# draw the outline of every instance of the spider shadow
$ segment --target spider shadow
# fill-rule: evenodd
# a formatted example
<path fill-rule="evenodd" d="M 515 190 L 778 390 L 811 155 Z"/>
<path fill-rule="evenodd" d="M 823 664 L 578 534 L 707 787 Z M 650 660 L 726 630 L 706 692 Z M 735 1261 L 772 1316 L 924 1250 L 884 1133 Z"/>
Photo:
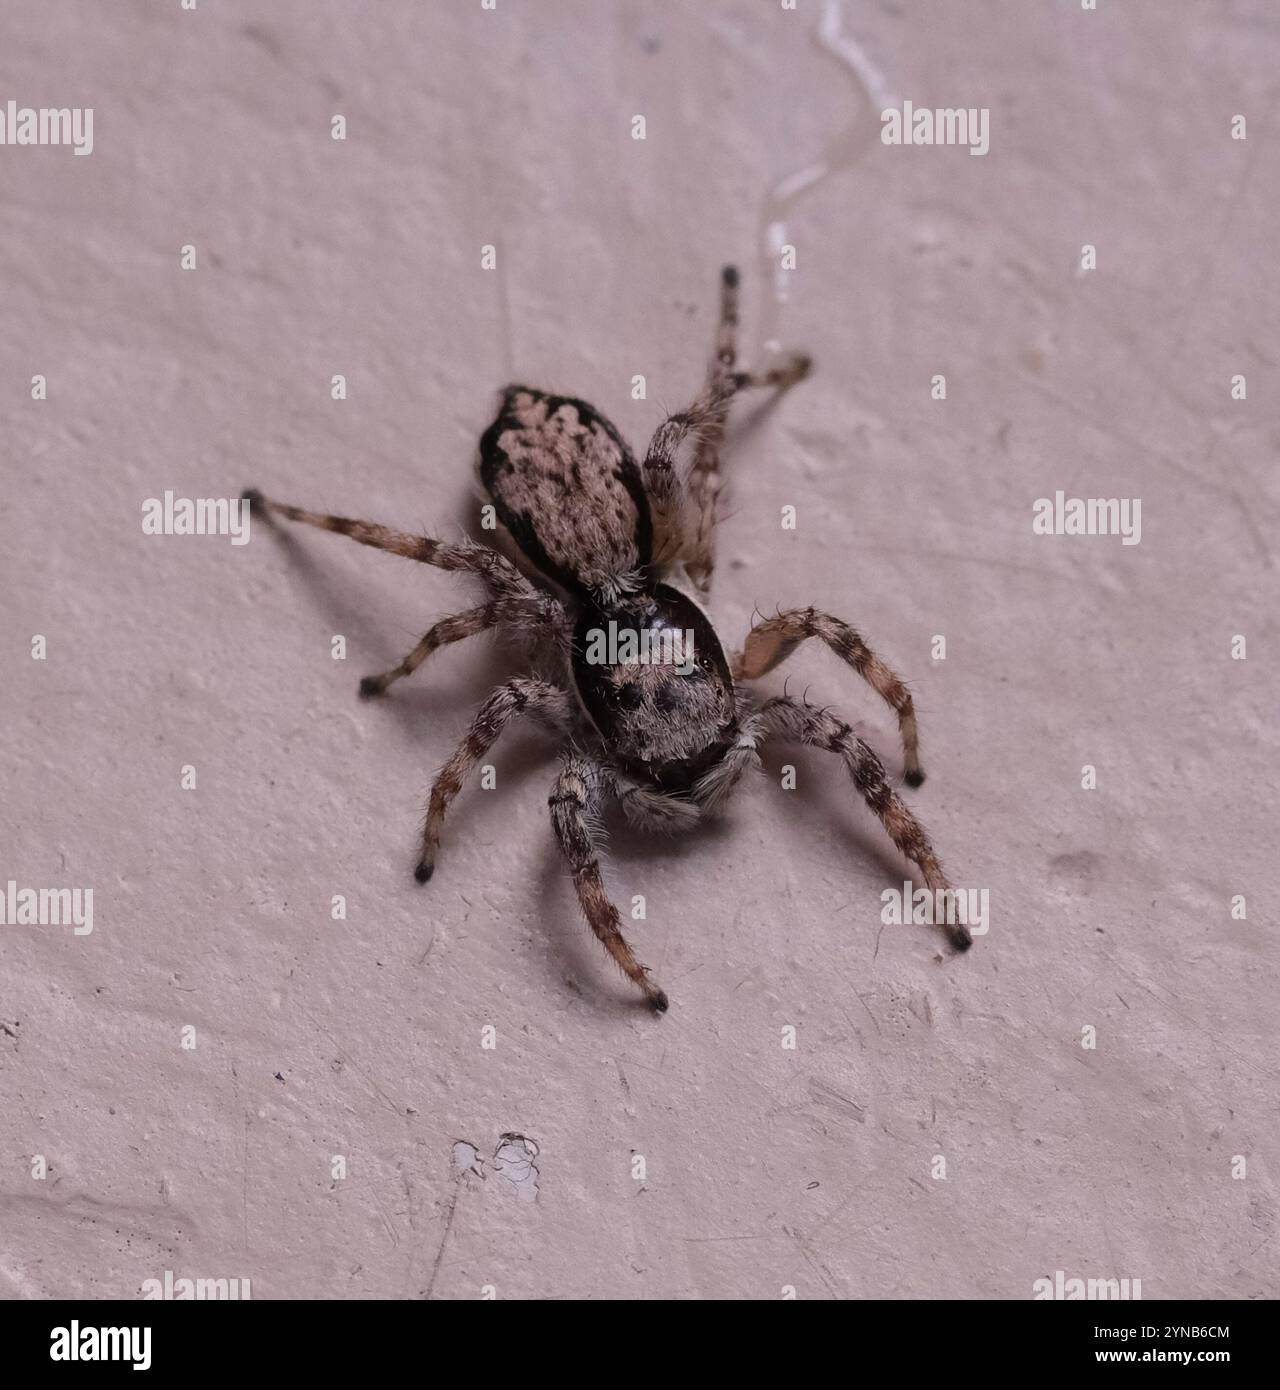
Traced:
<path fill-rule="evenodd" d="M 289 581 L 297 579 L 333 632 L 352 631 L 364 628 L 371 622 L 368 613 L 357 609 L 349 598 L 350 584 L 338 585 L 332 565 L 319 562 L 297 533 L 282 526 L 259 509 L 254 508 L 253 523 L 269 533 L 286 558 Z"/>
<path fill-rule="evenodd" d="M 656 863 L 695 862 L 698 856 L 732 856 L 736 829 L 732 807 L 743 797 L 768 791 L 760 783 L 778 776 L 782 763 L 795 764 L 801 785 L 811 790 L 786 806 L 791 827 L 786 844 L 768 828 L 775 851 L 796 865 L 790 846 L 818 843 L 825 835 L 845 844 L 851 856 L 866 867 L 867 885 L 851 874 L 851 887 L 867 896 L 867 906 L 879 901 L 879 892 L 917 877 L 913 866 L 897 851 L 873 817 L 868 824 L 856 810 L 860 805 L 869 819 L 871 814 L 848 781 L 843 765 L 812 751 L 779 744 L 768 752 L 763 777 L 746 778 L 726 812 L 702 822 L 693 833 L 673 837 L 632 828 L 615 802 L 603 814 L 608 837 L 601 840 L 601 855 L 609 895 L 621 912 L 623 932 L 641 960 L 653 966 L 661 944 L 689 920 L 677 901 L 664 910 L 661 926 L 666 938 L 657 938 L 647 933 L 648 921 L 633 921 L 626 910 L 634 891 L 648 894 Z M 548 840 L 543 858 L 537 898 L 541 920 L 556 925 L 550 933 L 552 954 L 568 968 L 552 973 L 597 1012 L 611 1013 L 618 1004 L 633 1005 L 647 1013 L 648 1007 L 610 966 L 580 913 L 565 862 L 548 824 Z M 768 814 L 779 815 L 783 808 L 773 805 Z M 723 930 L 731 929 L 730 917 L 724 917 Z M 565 923 L 575 924 L 579 930 L 565 930 Z M 815 917 L 821 904 L 813 902 Z"/>
<path fill-rule="evenodd" d="M 442 732 L 447 742 L 438 750 L 439 764 L 445 760 L 463 738 L 472 718 L 485 698 L 506 681 L 527 673 L 516 644 L 496 629 L 465 639 L 466 659 L 462 674 L 454 680 L 442 679 L 442 667 L 454 655 L 448 647 L 436 653 L 414 674 L 394 683 L 386 693 L 359 702 L 376 711 L 390 711 L 405 732 L 417 735 Z M 503 734 L 500 746 L 505 764 L 507 747 L 523 747 L 526 735 L 534 726 L 520 725 Z M 554 748 L 554 741 L 537 729 L 542 744 Z M 403 651 L 385 663 L 388 668 L 404 655 Z M 432 620 L 423 623 L 424 632 Z"/>
<path fill-rule="evenodd" d="M 763 427 L 777 410 L 786 396 L 793 387 L 775 388 L 764 391 L 763 397 L 747 408 L 739 410 L 726 427 L 723 448 L 726 453 L 749 439 Z"/>
<path fill-rule="evenodd" d="M 780 768 L 788 764 L 796 768 L 798 789 L 786 792 L 785 810 L 775 804 L 774 814 L 789 827 L 789 841 L 798 845 L 819 843 L 825 834 L 843 842 L 856 861 L 875 867 L 885 879 L 883 887 L 900 887 L 903 881 L 920 882 L 918 870 L 896 847 L 852 783 L 841 760 L 804 747 L 777 742 L 766 749 L 763 761 L 765 777 L 780 789 Z M 871 743 L 866 731 L 859 729 L 859 735 Z M 875 750 L 883 761 L 885 751 L 877 746 Z M 792 864 L 804 862 L 787 854 Z M 903 802 L 912 809 L 908 792 Z"/>
<path fill-rule="evenodd" d="M 376 708 L 391 709 L 406 728 L 421 734 L 443 715 L 451 719 L 473 711 L 495 686 L 521 672 L 519 651 L 497 629 L 466 640 L 467 655 L 481 658 L 468 664 L 466 680 L 445 684 L 437 679 L 440 663 L 450 660 L 449 648 L 439 651 L 421 671 L 395 684 L 387 694 L 365 701 L 358 694 L 360 678 L 389 668 L 402 659 L 442 612 L 456 612 L 473 605 L 475 597 L 450 585 L 457 601 L 431 599 L 419 627 L 393 633 L 385 617 L 379 619 L 376 600 L 358 608 L 350 599 L 351 583 L 334 578 L 334 568 L 316 559 L 300 535 L 269 519 L 266 525 L 286 554 L 290 575 L 296 575 L 311 604 L 334 632 L 359 632 L 362 646 L 383 653 L 385 660 L 369 656 L 369 668 L 352 677 L 352 700 Z M 442 571 L 433 571 L 440 578 L 449 579 Z M 456 728 L 459 739 L 465 730 Z M 452 746 L 442 752 L 442 761 Z"/>
<path fill-rule="evenodd" d="M 553 955 L 564 967 L 558 973 L 558 983 L 568 986 L 577 998 L 601 1016 L 614 1016 L 619 1005 L 651 1016 L 651 1007 L 612 965 L 584 919 L 564 857 L 557 846 L 548 818 L 548 842 L 543 856 L 537 896 L 541 921 L 556 924 L 547 934 Z M 649 920 L 632 920 L 627 909 L 634 893 L 650 894 L 651 874 L 633 870 L 659 858 L 665 863 L 710 851 L 706 841 L 729 838 L 733 829 L 722 822 L 708 822 L 695 834 L 675 838 L 659 834 L 647 834 L 629 825 L 615 803 L 603 812 L 607 835 L 600 838 L 599 851 L 608 893 L 621 914 L 623 934 L 641 961 L 652 966 L 663 940 L 647 931 Z M 686 920 L 676 904 L 675 910 L 664 915 L 663 930 L 674 931 Z M 663 972 L 654 967 L 659 983 Z"/>
<path fill-rule="evenodd" d="M 548 838 L 542 860 L 536 894 L 539 918 L 550 947 L 545 956 L 547 976 L 558 986 L 567 987 L 576 1000 L 602 1016 L 613 1015 L 619 1007 L 632 1006 L 646 1013 L 651 1012 L 637 991 L 610 964 L 579 909 L 570 877 L 548 821 Z M 644 951 L 637 952 L 644 960 Z"/>

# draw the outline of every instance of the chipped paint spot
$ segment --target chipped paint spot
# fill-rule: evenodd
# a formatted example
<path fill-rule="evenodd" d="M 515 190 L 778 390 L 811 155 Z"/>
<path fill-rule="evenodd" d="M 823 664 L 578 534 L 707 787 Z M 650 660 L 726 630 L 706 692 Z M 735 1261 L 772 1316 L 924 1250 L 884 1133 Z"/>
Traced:
<path fill-rule="evenodd" d="M 519 1200 L 532 1202 L 537 1198 L 539 1171 L 533 1160 L 538 1156 L 539 1148 L 535 1142 L 519 1134 L 508 1133 L 502 1136 L 493 1159 L 493 1167 L 505 1177 Z"/>
<path fill-rule="evenodd" d="M 452 1150 L 452 1159 L 456 1176 L 461 1176 L 467 1173 L 473 1173 L 483 1176 L 483 1161 L 480 1157 L 478 1148 L 469 1142 L 460 1140 L 454 1142 Z"/>

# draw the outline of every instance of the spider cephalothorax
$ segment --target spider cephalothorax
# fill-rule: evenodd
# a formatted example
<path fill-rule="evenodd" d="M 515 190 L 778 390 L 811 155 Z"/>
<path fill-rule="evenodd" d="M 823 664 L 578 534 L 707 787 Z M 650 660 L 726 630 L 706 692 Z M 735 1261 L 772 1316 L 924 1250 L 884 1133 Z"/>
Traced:
<path fill-rule="evenodd" d="M 618 799 L 633 824 L 666 830 L 689 828 L 758 762 L 757 746 L 773 735 L 833 752 L 843 758 L 858 792 L 936 894 L 949 887 L 924 830 L 889 785 L 880 761 L 843 719 L 783 696 L 758 702 L 743 684 L 775 668 L 808 637 L 818 637 L 872 686 L 898 713 L 908 784 L 921 782 L 913 703 L 905 686 L 848 625 L 814 608 L 787 610 L 755 626 L 732 665 L 695 594 L 704 597 L 710 586 L 722 440 L 730 402 L 748 387 L 786 388 L 808 374 L 809 358 L 795 353 L 761 375 L 735 370 L 738 276 L 730 267 L 723 272 L 719 333 L 706 384 L 690 408 L 663 421 L 639 464 L 613 424 L 586 402 L 517 385 L 505 388 L 498 414 L 480 441 L 480 474 L 503 551 L 470 542 L 452 543 L 269 501 L 256 491 L 245 493 L 256 509 L 344 534 L 364 544 L 481 580 L 486 601 L 435 624 L 399 666 L 361 682 L 362 696 L 380 695 L 440 646 L 492 628 L 516 629 L 531 638 L 534 673 L 500 685 L 480 707 L 465 738 L 437 775 L 431 791 L 416 874 L 421 883 L 431 877 L 448 804 L 513 715 L 536 717 L 561 739 L 563 767 L 549 799 L 553 827 L 587 921 L 614 959 L 659 1012 L 669 1003 L 622 935 L 620 918 L 602 883 L 596 814 L 606 796 Z M 970 945 L 968 927 L 956 924 L 948 930 L 957 948 Z M 693 455 L 683 474 L 677 472 L 677 452 L 687 442 Z"/>
<path fill-rule="evenodd" d="M 575 630 L 571 664 L 576 690 L 592 723 L 625 772 L 663 791 L 685 794 L 731 749 L 738 733 L 733 679 L 723 649 L 706 615 L 690 598 L 669 586 L 660 584 L 614 601 L 607 606 L 583 605 Z"/>

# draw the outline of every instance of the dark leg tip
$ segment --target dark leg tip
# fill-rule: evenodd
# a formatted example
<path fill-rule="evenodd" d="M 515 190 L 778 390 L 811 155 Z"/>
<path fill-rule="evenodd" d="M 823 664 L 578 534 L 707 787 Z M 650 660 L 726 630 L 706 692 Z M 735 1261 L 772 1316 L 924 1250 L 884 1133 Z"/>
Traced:
<path fill-rule="evenodd" d="M 917 788 L 922 785 L 925 779 L 925 774 L 919 770 L 906 773 L 904 778 L 906 785 L 913 788 Z"/>
<path fill-rule="evenodd" d="M 263 495 L 259 490 L 252 488 L 244 490 L 241 496 L 241 500 L 249 503 L 251 512 L 261 508 L 265 500 Z"/>
<path fill-rule="evenodd" d="M 969 950 L 973 943 L 972 935 L 967 927 L 961 926 L 951 931 L 951 942 L 956 951 L 963 952 Z"/>
<path fill-rule="evenodd" d="M 377 676 L 366 676 L 360 681 L 359 694 L 361 698 L 368 699 L 376 697 L 384 693 L 385 687 Z"/>
<path fill-rule="evenodd" d="M 725 286 L 729 288 L 736 288 L 739 283 L 739 272 L 736 266 L 732 265 L 727 265 L 722 268 L 722 281 Z"/>
<path fill-rule="evenodd" d="M 417 866 L 414 874 L 416 881 L 420 884 L 424 884 L 430 880 L 434 871 L 434 864 L 424 859 Z"/>
<path fill-rule="evenodd" d="M 669 998 L 663 990 L 656 988 L 649 994 L 649 1002 L 655 1013 L 660 1014 L 667 1013 L 669 1006 Z"/>

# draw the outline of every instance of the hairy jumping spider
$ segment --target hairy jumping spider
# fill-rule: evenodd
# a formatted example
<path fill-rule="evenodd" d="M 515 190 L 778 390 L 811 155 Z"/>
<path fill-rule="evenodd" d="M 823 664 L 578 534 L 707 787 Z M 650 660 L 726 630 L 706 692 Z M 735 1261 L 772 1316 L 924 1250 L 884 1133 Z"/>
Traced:
<path fill-rule="evenodd" d="M 857 788 L 899 849 L 918 866 L 931 890 L 946 890 L 947 880 L 922 827 L 888 784 L 880 759 L 839 717 L 783 696 L 757 702 L 741 684 L 774 669 L 808 637 L 819 637 L 897 711 L 905 758 L 905 781 L 914 787 L 922 782 L 912 695 L 849 625 L 813 608 L 785 611 L 754 626 L 732 668 L 707 615 L 686 589 L 705 596 L 711 583 L 721 447 L 730 402 L 747 387 L 787 388 L 808 374 L 809 358 L 796 353 L 762 375 L 735 370 L 739 275 L 729 266 L 722 273 L 720 319 L 715 351 L 704 388 L 690 407 L 661 423 L 640 466 L 612 423 L 587 403 L 515 384 L 504 389 L 500 411 L 480 441 L 480 475 L 499 522 L 496 533 L 506 553 L 469 541 L 453 544 L 267 500 L 255 490 L 244 493 L 255 509 L 346 535 L 361 543 L 482 580 L 487 601 L 435 624 L 397 667 L 361 681 L 362 696 L 379 695 L 443 645 L 500 626 L 530 635 L 534 673 L 502 684 L 481 705 L 464 740 L 440 771 L 430 793 L 416 878 L 425 883 L 432 875 L 444 816 L 467 776 L 516 713 L 537 718 L 560 738 L 563 765 L 549 799 L 552 824 L 587 922 L 620 967 L 659 1013 L 669 999 L 635 958 L 602 881 L 596 828 L 602 799 L 615 796 L 635 825 L 669 831 L 686 829 L 727 796 L 770 735 L 840 754 Z M 680 633 L 681 660 L 586 660 L 602 630 L 651 637 Z M 683 478 L 675 470 L 677 450 L 687 440 L 693 455 Z M 972 944 L 967 926 L 947 928 L 957 949 Z"/>

